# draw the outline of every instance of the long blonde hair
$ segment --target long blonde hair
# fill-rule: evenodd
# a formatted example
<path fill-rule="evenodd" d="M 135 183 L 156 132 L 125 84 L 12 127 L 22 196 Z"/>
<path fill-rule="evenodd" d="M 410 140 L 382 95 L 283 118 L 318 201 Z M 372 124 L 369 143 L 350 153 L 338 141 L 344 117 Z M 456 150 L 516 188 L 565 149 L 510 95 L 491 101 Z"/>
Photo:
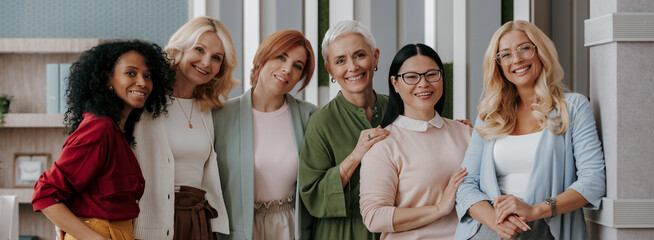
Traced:
<path fill-rule="evenodd" d="M 570 120 L 565 99 L 563 93 L 566 89 L 562 84 L 563 73 L 554 44 L 538 27 L 526 21 L 518 20 L 505 23 L 495 32 L 486 51 L 483 62 L 484 76 L 484 89 L 478 109 L 480 118 L 484 124 L 476 129 L 482 138 L 488 140 L 494 139 L 511 133 L 517 124 L 516 110 L 520 100 L 516 86 L 506 79 L 499 64 L 495 61 L 495 57 L 498 52 L 500 38 L 507 33 L 515 30 L 524 32 L 536 47 L 537 55 L 543 66 L 542 70 L 535 83 L 534 89 L 538 101 L 531 105 L 531 114 L 537 121 L 541 128 L 549 128 L 553 134 L 564 134 L 567 130 Z M 550 112 L 555 109 L 557 110 L 556 115 L 550 116 Z"/>
<path fill-rule="evenodd" d="M 193 97 L 197 99 L 202 111 L 207 111 L 213 108 L 217 108 L 223 106 L 222 102 L 228 98 L 229 91 L 238 85 L 239 81 L 233 77 L 233 71 L 238 65 L 234 48 L 230 34 L 225 27 L 220 21 L 205 16 L 201 16 L 193 19 L 186 23 L 172 35 L 167 45 L 164 49 L 164 53 L 173 69 L 176 69 L 183 56 L 183 51 L 195 45 L 202 34 L 206 32 L 211 32 L 216 34 L 221 41 L 225 52 L 224 60 L 221 65 L 219 73 L 215 76 L 207 83 L 197 86 Z"/>

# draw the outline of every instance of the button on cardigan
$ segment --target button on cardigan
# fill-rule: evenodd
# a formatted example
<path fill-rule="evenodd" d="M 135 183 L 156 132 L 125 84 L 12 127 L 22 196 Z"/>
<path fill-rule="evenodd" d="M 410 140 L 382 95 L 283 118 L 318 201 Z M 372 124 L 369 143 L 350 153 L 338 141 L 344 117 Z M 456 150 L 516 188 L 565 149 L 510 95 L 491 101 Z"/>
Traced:
<path fill-rule="evenodd" d="M 135 125 L 134 134 L 137 143 L 134 150 L 146 181 L 147 186 L 140 202 L 141 214 L 134 220 L 134 232 L 136 239 L 172 239 L 174 234 L 174 199 L 175 159 L 170 148 L 163 119 L 165 115 L 154 120 L 150 114 L 143 114 L 140 121 Z M 212 232 L 229 233 L 229 226 L 227 214 L 220 186 L 220 180 L 215 150 L 212 149 L 211 153 L 204 166 L 201 188 L 206 191 L 205 197 L 209 204 L 218 211 L 218 217 L 210 220 Z M 198 113 L 206 129 L 206 142 L 213 142 L 213 123 L 211 113 L 207 111 Z"/>
<path fill-rule="evenodd" d="M 578 192 L 590 203 L 588 207 L 595 209 L 599 208 L 601 197 L 605 195 L 605 163 L 592 112 L 588 99 L 582 95 L 575 93 L 565 93 L 565 98 L 571 121 L 567 132 L 562 135 L 555 135 L 548 129 L 544 129 L 536 154 L 536 158 L 527 187 L 525 202 L 532 206 L 543 201 L 548 197 L 554 197 L 569 189 L 573 189 Z M 473 236 L 481 224 L 467 214 L 469 208 L 474 204 L 480 201 L 490 201 L 500 195 L 495 169 L 492 149 L 495 141 L 483 140 L 475 130 L 469 144 L 462 166 L 467 168 L 468 173 L 463 182 L 458 188 L 455 207 L 460 221 L 455 234 L 455 239 L 467 239 Z M 554 238 L 558 240 L 574 240 L 587 238 L 586 228 L 582 209 L 578 209 L 568 213 L 545 219 Z M 484 123 L 478 119 L 476 125 L 479 126 Z M 551 117 L 557 110 L 553 110 L 550 114 Z"/>

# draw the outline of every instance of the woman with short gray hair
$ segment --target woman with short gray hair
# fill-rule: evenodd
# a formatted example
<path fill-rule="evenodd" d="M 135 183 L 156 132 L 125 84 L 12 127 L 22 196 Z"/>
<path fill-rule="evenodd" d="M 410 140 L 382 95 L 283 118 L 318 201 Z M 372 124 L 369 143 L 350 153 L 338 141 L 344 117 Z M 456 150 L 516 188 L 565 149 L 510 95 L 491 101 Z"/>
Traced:
<path fill-rule="evenodd" d="M 389 132 L 379 127 L 388 102 L 388 96 L 375 93 L 373 89 L 373 76 L 379 60 L 379 50 L 375 46 L 374 38 L 367 27 L 357 21 L 342 21 L 330 28 L 325 35 L 322 45 L 322 53 L 326 68 L 330 75 L 332 83 L 338 83 L 342 89 L 335 98 L 312 115 L 308 124 L 300 154 L 299 177 L 299 190 L 303 201 L 308 210 L 315 218 L 311 239 L 370 239 L 379 237 L 368 231 L 363 222 L 359 208 L 359 166 L 362 158 L 372 145 L 387 137 Z"/>

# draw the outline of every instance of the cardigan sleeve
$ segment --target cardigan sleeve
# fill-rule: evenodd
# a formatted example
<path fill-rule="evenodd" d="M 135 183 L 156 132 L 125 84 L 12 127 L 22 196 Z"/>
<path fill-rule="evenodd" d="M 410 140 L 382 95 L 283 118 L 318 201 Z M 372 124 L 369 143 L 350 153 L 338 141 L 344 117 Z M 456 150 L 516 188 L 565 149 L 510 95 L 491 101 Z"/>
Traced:
<path fill-rule="evenodd" d="M 584 96 L 577 94 L 571 94 L 569 101 L 573 103 L 568 105 L 568 111 L 575 113 L 571 115 L 571 123 L 568 131 L 572 131 L 572 146 L 575 162 L 577 179 L 569 188 L 577 191 L 589 202 L 593 209 L 598 209 L 600 205 L 601 199 L 605 194 L 606 190 L 605 173 L 605 163 L 600 142 L 598 136 L 595 122 L 589 102 Z"/>
<path fill-rule="evenodd" d="M 310 214 L 316 218 L 344 217 L 348 216 L 344 191 L 342 185 L 339 168 L 334 159 L 334 155 L 330 147 L 325 135 L 319 125 L 322 125 L 315 119 L 315 115 L 309 121 L 300 153 L 299 175 L 299 190 L 301 198 Z"/>
<path fill-rule="evenodd" d="M 393 225 L 393 217 L 395 209 L 395 202 L 399 181 L 399 170 L 393 162 L 392 155 L 387 146 L 383 146 L 378 143 L 373 146 L 365 155 L 361 163 L 360 182 L 360 207 L 364 225 L 372 232 L 395 232 Z"/>
<path fill-rule="evenodd" d="M 480 180 L 481 164 L 484 148 L 484 140 L 479 135 L 476 129 L 474 129 L 462 163 L 462 167 L 466 168 L 467 174 L 464 178 L 464 180 L 458 187 L 456 195 L 456 203 L 455 207 L 459 220 L 462 221 L 470 217 L 467 213 L 468 209 L 477 202 L 484 201 L 491 201 L 491 199 L 484 193 L 480 190 Z M 481 126 L 482 124 L 480 119 L 477 120 L 475 127 Z"/>

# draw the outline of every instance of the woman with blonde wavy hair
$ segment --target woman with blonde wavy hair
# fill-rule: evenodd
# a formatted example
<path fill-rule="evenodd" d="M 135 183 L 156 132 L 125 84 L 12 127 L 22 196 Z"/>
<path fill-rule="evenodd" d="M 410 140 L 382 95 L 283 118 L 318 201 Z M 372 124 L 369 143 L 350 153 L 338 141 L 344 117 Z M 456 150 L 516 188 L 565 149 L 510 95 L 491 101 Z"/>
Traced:
<path fill-rule="evenodd" d="M 563 72 L 553 42 L 533 24 L 523 21 L 513 21 L 505 24 L 494 33 L 484 58 L 484 88 L 482 100 L 478 108 L 479 114 L 462 166 L 467 168 L 468 174 L 458 189 L 456 199 L 456 208 L 459 219 L 455 239 L 583 239 L 587 238 L 583 214 L 581 207 L 587 206 L 597 209 L 605 192 L 605 179 L 604 160 L 588 98 L 576 93 L 566 93 L 562 83 Z"/>
<path fill-rule="evenodd" d="M 164 50 L 165 55 L 176 74 L 176 80 L 172 94 L 168 101 L 168 112 L 163 118 L 154 119 L 145 116 L 134 129 L 136 141 L 140 143 L 134 150 L 147 184 L 143 197 L 140 202 L 141 212 L 134 224 L 136 239 L 212 239 L 216 237 L 213 231 L 229 235 L 229 226 L 227 214 L 222 195 L 219 173 L 214 146 L 214 128 L 211 110 L 222 107 L 228 93 L 238 82 L 232 75 L 237 63 L 234 49 L 230 35 L 222 23 L 218 20 L 203 16 L 191 20 L 182 26 L 170 39 Z"/>

